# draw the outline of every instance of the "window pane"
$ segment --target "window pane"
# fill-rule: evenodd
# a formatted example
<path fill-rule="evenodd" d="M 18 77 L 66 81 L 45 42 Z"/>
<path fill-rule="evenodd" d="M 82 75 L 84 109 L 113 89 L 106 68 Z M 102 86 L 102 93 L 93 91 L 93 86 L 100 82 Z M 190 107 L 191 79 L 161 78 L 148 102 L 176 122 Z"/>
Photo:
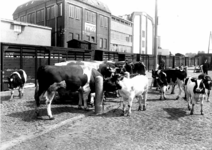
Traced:
<path fill-rule="evenodd" d="M 58 8 L 59 10 L 58 9 L 59 14 L 57 15 L 62 16 L 62 3 L 60 3 Z"/>
<path fill-rule="evenodd" d="M 100 48 L 103 48 L 103 40 L 104 39 L 100 38 L 100 42 L 99 45 L 100 43 Z"/>
<path fill-rule="evenodd" d="M 36 22 L 40 22 L 40 15 L 41 11 L 37 11 L 36 18 Z"/>
<path fill-rule="evenodd" d="M 104 49 L 107 49 L 107 39 L 104 39 Z"/>
<path fill-rule="evenodd" d="M 48 7 L 47 10 L 47 20 L 51 19 L 50 18 L 50 7 Z"/>
<path fill-rule="evenodd" d="M 53 19 L 54 17 L 54 6 L 52 6 L 51 9 L 51 14 L 50 19 Z"/>
<path fill-rule="evenodd" d="M 30 20 L 31 16 L 30 18 L 31 14 L 28 14 L 27 18 L 27 22 L 30 23 Z"/>
<path fill-rule="evenodd" d="M 40 21 L 44 21 L 44 10 L 42 8 L 41 13 Z"/>
<path fill-rule="evenodd" d="M 108 27 L 108 18 L 107 17 L 103 17 L 105 18 L 105 27 Z"/>
<path fill-rule="evenodd" d="M 71 5 L 69 7 L 69 16 L 72 18 L 74 18 L 74 7 L 75 6 Z"/>

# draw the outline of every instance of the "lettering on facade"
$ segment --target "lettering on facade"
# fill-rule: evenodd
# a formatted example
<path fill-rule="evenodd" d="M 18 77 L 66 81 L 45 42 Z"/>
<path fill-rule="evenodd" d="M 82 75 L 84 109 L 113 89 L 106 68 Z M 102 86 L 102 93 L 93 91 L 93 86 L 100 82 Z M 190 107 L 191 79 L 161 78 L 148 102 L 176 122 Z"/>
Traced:
<path fill-rule="evenodd" d="M 96 25 L 88 23 L 85 23 L 85 31 L 88 32 L 96 32 Z"/>

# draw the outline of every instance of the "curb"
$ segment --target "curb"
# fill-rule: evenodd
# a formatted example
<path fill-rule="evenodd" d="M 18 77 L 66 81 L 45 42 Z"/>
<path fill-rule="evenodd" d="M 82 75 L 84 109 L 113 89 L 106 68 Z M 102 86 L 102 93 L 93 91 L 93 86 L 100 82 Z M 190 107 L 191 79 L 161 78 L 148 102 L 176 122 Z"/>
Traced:
<path fill-rule="evenodd" d="M 40 131 L 33 133 L 28 134 L 30 135 L 24 135 L 14 139 L 13 140 L 2 143 L 1 142 L 0 149 L 1 150 L 6 150 L 6 149 L 14 147 L 16 145 L 21 144 L 21 143 L 31 139 L 33 139 L 37 137 L 41 136 L 47 133 L 64 125 L 71 122 L 84 118 L 93 114 L 94 113 L 93 110 L 89 112 L 84 114 L 81 114 L 69 119 L 67 119 L 57 124 L 52 125 L 47 127 L 46 128 L 44 131 L 38 132 Z M 112 107 L 106 107 L 101 115 L 105 114 L 109 109 L 112 109 L 116 107 L 114 106 L 110 106 Z"/>

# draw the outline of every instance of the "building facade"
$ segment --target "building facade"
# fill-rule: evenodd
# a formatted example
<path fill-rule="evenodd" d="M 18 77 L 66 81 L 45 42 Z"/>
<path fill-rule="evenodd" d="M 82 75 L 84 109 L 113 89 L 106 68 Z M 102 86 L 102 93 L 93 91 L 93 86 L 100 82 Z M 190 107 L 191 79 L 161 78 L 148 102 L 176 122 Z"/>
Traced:
<path fill-rule="evenodd" d="M 1 42 L 8 43 L 24 44 L 33 45 L 47 46 L 51 46 L 51 30 L 53 30 L 49 27 L 42 26 L 23 22 L 5 19 L 1 19 L 0 21 L 1 27 Z M 34 36 L 31 36 L 32 35 Z"/>
<path fill-rule="evenodd" d="M 96 44 L 96 49 L 106 51 L 113 51 L 126 53 L 145 54 L 154 54 L 154 26 L 153 19 L 147 14 L 143 12 L 134 12 L 131 14 L 117 17 L 117 16 L 112 15 L 109 9 L 105 4 L 98 0 L 46 0 L 44 1 L 31 1 L 19 6 L 15 11 L 13 15 L 14 20 L 19 20 L 23 22 L 27 22 L 50 27 L 52 28 L 51 37 L 52 37 L 51 44 L 53 46 L 68 47 L 67 42 L 75 39 L 81 41 L 85 41 Z"/>
<path fill-rule="evenodd" d="M 113 51 L 127 53 L 132 53 L 132 28 L 133 24 L 132 22 L 119 17 L 113 16 L 111 18 L 111 28 L 110 30 L 111 34 L 110 47 L 110 51 Z"/>
<path fill-rule="evenodd" d="M 20 21 L 33 23 L 50 27 L 52 28 L 52 34 L 51 32 L 52 39 L 51 43 L 53 47 L 54 46 L 67 47 L 68 46 L 67 42 L 73 39 L 81 40 L 82 41 L 86 41 L 97 44 L 97 49 L 109 50 L 110 32 L 110 19 L 111 13 L 107 6 L 101 2 L 97 0 L 90 0 L 86 1 L 82 0 L 47 0 L 45 1 L 30 1 L 18 7 L 15 11 L 13 15 L 14 20 L 20 20 Z"/>

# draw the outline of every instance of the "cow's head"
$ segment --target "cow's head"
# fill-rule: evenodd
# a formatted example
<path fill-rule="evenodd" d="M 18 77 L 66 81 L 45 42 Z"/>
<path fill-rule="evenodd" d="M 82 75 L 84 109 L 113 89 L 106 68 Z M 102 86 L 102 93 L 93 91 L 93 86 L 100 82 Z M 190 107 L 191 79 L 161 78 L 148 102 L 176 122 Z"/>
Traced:
<path fill-rule="evenodd" d="M 119 74 L 116 74 L 114 75 L 110 78 L 104 80 L 104 86 L 103 90 L 107 92 L 111 92 L 121 89 L 121 87 L 119 83 L 120 80 L 123 80 L 124 76 L 123 76 Z"/>
<path fill-rule="evenodd" d="M 18 76 L 19 75 L 13 74 L 11 76 L 7 78 L 8 80 L 8 87 L 9 89 L 13 89 L 17 87 L 20 79 Z"/>
<path fill-rule="evenodd" d="M 195 84 L 193 91 L 195 94 L 205 94 L 205 84 L 204 84 L 202 79 L 192 78 L 191 77 L 191 81 L 196 83 Z"/>
<path fill-rule="evenodd" d="M 168 85 L 167 78 L 167 77 L 166 73 L 160 70 L 159 70 L 155 73 L 155 77 L 156 81 L 160 87 L 163 87 Z"/>
<path fill-rule="evenodd" d="M 198 79 L 202 79 L 206 89 L 211 90 L 212 86 L 212 81 L 210 76 L 203 74 L 202 74 L 198 76 Z"/>
<path fill-rule="evenodd" d="M 146 75 L 146 67 L 143 62 L 138 62 L 134 64 L 133 69 L 133 73 L 138 73 L 139 74 Z"/>

